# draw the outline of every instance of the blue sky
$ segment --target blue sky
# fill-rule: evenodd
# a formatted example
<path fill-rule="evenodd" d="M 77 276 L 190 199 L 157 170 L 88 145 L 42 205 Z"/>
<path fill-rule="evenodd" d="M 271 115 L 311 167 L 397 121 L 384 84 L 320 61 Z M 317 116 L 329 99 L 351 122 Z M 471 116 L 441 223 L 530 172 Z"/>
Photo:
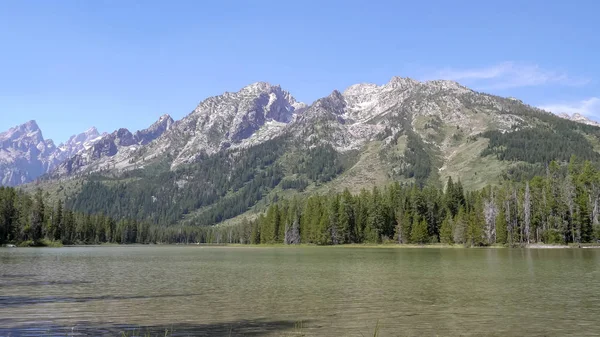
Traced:
<path fill-rule="evenodd" d="M 186 115 L 204 98 L 227 91 L 235 91 L 252 82 L 265 81 L 280 85 L 300 100 L 308 103 L 331 92 L 359 82 L 385 83 L 393 76 L 412 77 L 421 80 L 440 78 L 453 79 L 478 90 L 519 98 L 530 104 L 572 113 L 577 112 L 600 119 L 600 2 L 596 1 L 280 1 L 135 1 L 131 0 L 93 1 L 20 1 L 2 0 L 0 6 L 0 131 L 32 119 L 37 120 L 46 137 L 59 142 L 94 125 L 104 132 L 123 127 L 135 130 L 146 127 L 165 112 L 178 119 Z"/>

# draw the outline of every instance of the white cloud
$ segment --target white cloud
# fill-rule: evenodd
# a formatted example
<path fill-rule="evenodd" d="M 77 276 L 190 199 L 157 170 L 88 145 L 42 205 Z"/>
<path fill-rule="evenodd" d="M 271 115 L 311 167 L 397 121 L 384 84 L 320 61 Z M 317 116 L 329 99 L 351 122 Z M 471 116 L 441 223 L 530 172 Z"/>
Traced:
<path fill-rule="evenodd" d="M 431 79 L 441 79 L 458 81 L 468 85 L 482 89 L 505 89 L 521 87 L 548 85 L 552 84 L 557 85 L 577 86 L 586 84 L 590 80 L 571 77 L 565 73 L 542 69 L 538 65 L 522 63 L 508 62 L 503 63 L 481 68 L 461 69 L 447 68 L 441 70 L 427 77 Z"/>
<path fill-rule="evenodd" d="M 587 99 L 575 102 L 565 103 L 550 104 L 538 107 L 541 109 L 552 112 L 556 114 L 566 113 L 570 115 L 579 114 L 596 119 L 596 120 L 600 119 L 600 98 L 596 97 L 592 97 Z"/>

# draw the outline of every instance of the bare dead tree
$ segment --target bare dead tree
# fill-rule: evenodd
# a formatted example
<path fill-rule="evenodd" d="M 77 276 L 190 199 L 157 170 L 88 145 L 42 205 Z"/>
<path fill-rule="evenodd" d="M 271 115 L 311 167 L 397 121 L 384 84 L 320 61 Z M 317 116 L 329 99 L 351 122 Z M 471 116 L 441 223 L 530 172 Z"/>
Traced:
<path fill-rule="evenodd" d="M 546 195 L 547 191 L 546 192 L 546 187 L 543 187 L 542 191 L 543 215 L 542 214 L 543 221 L 542 225 L 544 233 L 545 232 L 546 232 L 548 228 L 548 222 L 549 212 L 547 203 L 547 199 Z M 536 231 L 536 241 L 540 243 L 539 226 Z"/>
<path fill-rule="evenodd" d="M 504 203 L 505 213 L 505 219 L 506 223 L 508 240 L 510 245 L 512 246 L 512 221 L 510 211 L 511 211 L 510 206 L 510 199 L 507 198 Z"/>
<path fill-rule="evenodd" d="M 530 243 L 530 236 L 531 214 L 531 199 L 529 183 L 527 181 L 524 198 L 523 204 L 524 203 L 523 209 L 524 215 L 524 230 L 525 238 L 528 244 Z"/>
<path fill-rule="evenodd" d="M 284 243 L 288 245 L 293 244 L 300 244 L 300 240 L 299 221 L 298 216 L 294 216 L 294 219 L 292 224 L 290 227 L 289 223 L 286 223 L 285 232 Z"/>
<path fill-rule="evenodd" d="M 575 205 L 574 201 L 575 193 L 575 187 L 570 176 L 567 176 L 563 184 L 563 190 L 561 194 L 563 198 L 563 202 L 567 205 L 569 214 L 569 219 L 568 226 L 570 227 L 571 231 L 572 238 L 574 243 L 579 242 L 579 238 L 580 234 L 579 227 L 575 222 L 574 219 Z M 566 232 L 565 235 L 565 243 L 566 241 Z"/>
<path fill-rule="evenodd" d="M 518 218 L 519 216 L 519 211 L 518 206 L 519 206 L 516 187 L 515 189 L 513 186 L 513 193 L 512 198 L 514 206 L 514 215 L 512 218 L 512 226 L 511 224 L 512 231 L 519 228 Z"/>
<path fill-rule="evenodd" d="M 289 245 L 290 244 L 291 234 L 291 229 L 288 222 L 286 221 L 285 225 L 284 234 L 284 243 L 285 245 Z"/>
<path fill-rule="evenodd" d="M 598 224 L 600 223 L 599 218 L 599 201 L 598 197 L 595 197 L 593 209 L 592 214 L 592 223 L 594 227 L 599 225 Z"/>
<path fill-rule="evenodd" d="M 490 199 L 486 200 L 484 204 L 484 210 L 483 208 L 486 229 L 485 227 L 486 238 L 489 244 L 492 244 L 496 242 L 496 218 L 498 211 L 495 203 L 493 190 L 492 190 Z"/>
<path fill-rule="evenodd" d="M 403 244 L 403 237 L 404 227 L 403 229 L 404 223 L 404 219 L 401 213 L 397 211 L 396 215 L 396 219 L 397 223 L 396 230 L 398 242 L 399 244 Z"/>

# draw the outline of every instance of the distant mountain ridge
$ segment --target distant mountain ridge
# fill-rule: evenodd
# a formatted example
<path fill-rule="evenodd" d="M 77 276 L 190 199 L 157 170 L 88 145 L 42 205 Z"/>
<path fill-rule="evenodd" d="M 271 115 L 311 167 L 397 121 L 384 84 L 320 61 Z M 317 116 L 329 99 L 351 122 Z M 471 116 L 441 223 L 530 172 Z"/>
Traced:
<path fill-rule="evenodd" d="M 51 142 L 46 142 L 36 128 L 29 125 L 9 132 L 0 139 L 14 139 L 12 143 L 3 143 L 3 153 L 13 153 L 15 159 L 2 167 L 3 180 L 11 184 L 21 184 L 45 175 L 34 185 L 57 193 L 57 198 L 68 201 L 68 207 L 84 212 L 108 214 L 116 218 L 132 218 L 150 220 L 159 224 L 213 224 L 263 206 L 284 195 L 303 193 L 327 193 L 347 188 L 354 192 L 393 182 L 439 186 L 450 177 L 461 180 L 467 189 L 479 188 L 508 179 L 518 179 L 542 172 L 550 161 L 567 162 L 572 154 L 600 165 L 600 128 L 577 116 L 560 117 L 512 98 L 506 98 L 478 92 L 452 81 L 440 80 L 421 82 L 409 78 L 395 77 L 383 85 L 357 83 L 342 91 L 336 90 L 308 105 L 297 101 L 290 93 L 277 85 L 261 82 L 203 100 L 188 115 L 176 121 L 166 114 L 147 129 L 134 132 L 121 128 L 109 134 L 99 135 L 93 130 L 68 142 L 73 154 L 59 159 Z M 20 177 L 23 172 L 35 173 Z"/>
<path fill-rule="evenodd" d="M 570 115 L 566 113 L 558 113 L 557 115 L 562 118 L 580 123 L 587 124 L 587 125 L 600 126 L 600 123 L 590 119 L 589 118 L 578 113 L 574 113 Z"/>
<path fill-rule="evenodd" d="M 399 133 L 401 129 L 391 113 L 395 109 L 410 109 L 422 117 L 445 114 L 442 119 L 448 122 L 469 125 L 461 108 L 461 97 L 477 98 L 483 104 L 496 104 L 495 108 L 499 108 L 498 103 L 455 82 L 442 80 L 421 82 L 408 78 L 394 77 L 384 85 L 365 83 L 352 85 L 342 92 L 335 90 L 328 96 L 318 100 L 309 106 L 296 100 L 291 94 L 278 86 L 263 82 L 253 83 L 236 92 L 210 97 L 200 103 L 189 115 L 176 122 L 168 115 L 163 115 L 149 128 L 132 133 L 123 128 L 110 133 L 100 133 L 93 127 L 82 133 L 72 136 L 66 143 L 55 146 L 52 140 L 45 140 L 34 120 L 0 134 L 0 182 L 4 185 L 17 185 L 33 181 L 41 175 L 48 174 L 56 177 L 108 169 L 127 169 L 139 166 L 139 160 L 159 158 L 167 153 L 173 156 L 171 167 L 175 168 L 182 164 L 192 163 L 204 155 L 210 155 L 227 148 L 242 148 L 262 143 L 289 131 L 299 139 L 318 144 L 330 144 L 340 151 L 357 149 L 383 132 Z M 519 123 L 518 116 L 500 115 L 495 117 L 495 123 L 507 128 Z M 589 125 L 600 126 L 600 124 L 579 114 L 558 114 L 562 118 Z M 487 125 L 473 129 L 471 133 L 486 131 Z M 513 103 L 523 103 L 515 98 L 506 98 Z M 427 101 L 426 96 L 433 97 Z"/>
<path fill-rule="evenodd" d="M 125 144 L 130 145 L 137 144 L 144 145 L 156 138 L 169 128 L 173 121 L 169 115 L 162 115 L 160 119 L 147 129 L 138 131 L 133 135 L 126 129 L 120 129 L 110 134 L 100 133 L 94 126 L 82 133 L 71 136 L 66 142 L 56 146 L 51 139 L 44 139 L 42 132 L 36 122 L 32 120 L 24 124 L 12 128 L 0 134 L 0 185 L 11 186 L 24 184 L 33 181 L 42 175 L 52 173 L 66 163 L 84 155 L 91 155 L 91 158 L 99 158 L 109 153 L 113 155 L 117 153 L 116 144 L 110 145 L 111 141 L 118 139 L 118 146 Z M 102 148 L 108 149 L 103 154 Z"/>

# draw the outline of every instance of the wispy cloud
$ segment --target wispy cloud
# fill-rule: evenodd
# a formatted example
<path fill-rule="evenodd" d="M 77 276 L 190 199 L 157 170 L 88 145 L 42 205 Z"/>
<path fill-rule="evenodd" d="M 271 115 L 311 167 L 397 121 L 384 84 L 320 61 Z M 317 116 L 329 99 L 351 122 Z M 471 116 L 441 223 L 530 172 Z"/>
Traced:
<path fill-rule="evenodd" d="M 575 102 L 565 103 L 550 104 L 538 107 L 544 110 L 552 112 L 557 114 L 564 113 L 571 115 L 576 113 L 599 120 L 600 118 L 600 98 L 596 97 L 592 97 L 587 99 Z"/>
<path fill-rule="evenodd" d="M 544 69 L 534 64 L 510 62 L 504 62 L 494 65 L 480 68 L 462 69 L 448 68 L 440 70 L 428 76 L 428 79 L 442 79 L 458 81 L 471 86 L 482 89 L 494 89 L 498 90 L 522 87 L 549 85 L 558 85 L 575 86 L 587 84 L 589 79 L 571 77 L 565 73 Z"/>

